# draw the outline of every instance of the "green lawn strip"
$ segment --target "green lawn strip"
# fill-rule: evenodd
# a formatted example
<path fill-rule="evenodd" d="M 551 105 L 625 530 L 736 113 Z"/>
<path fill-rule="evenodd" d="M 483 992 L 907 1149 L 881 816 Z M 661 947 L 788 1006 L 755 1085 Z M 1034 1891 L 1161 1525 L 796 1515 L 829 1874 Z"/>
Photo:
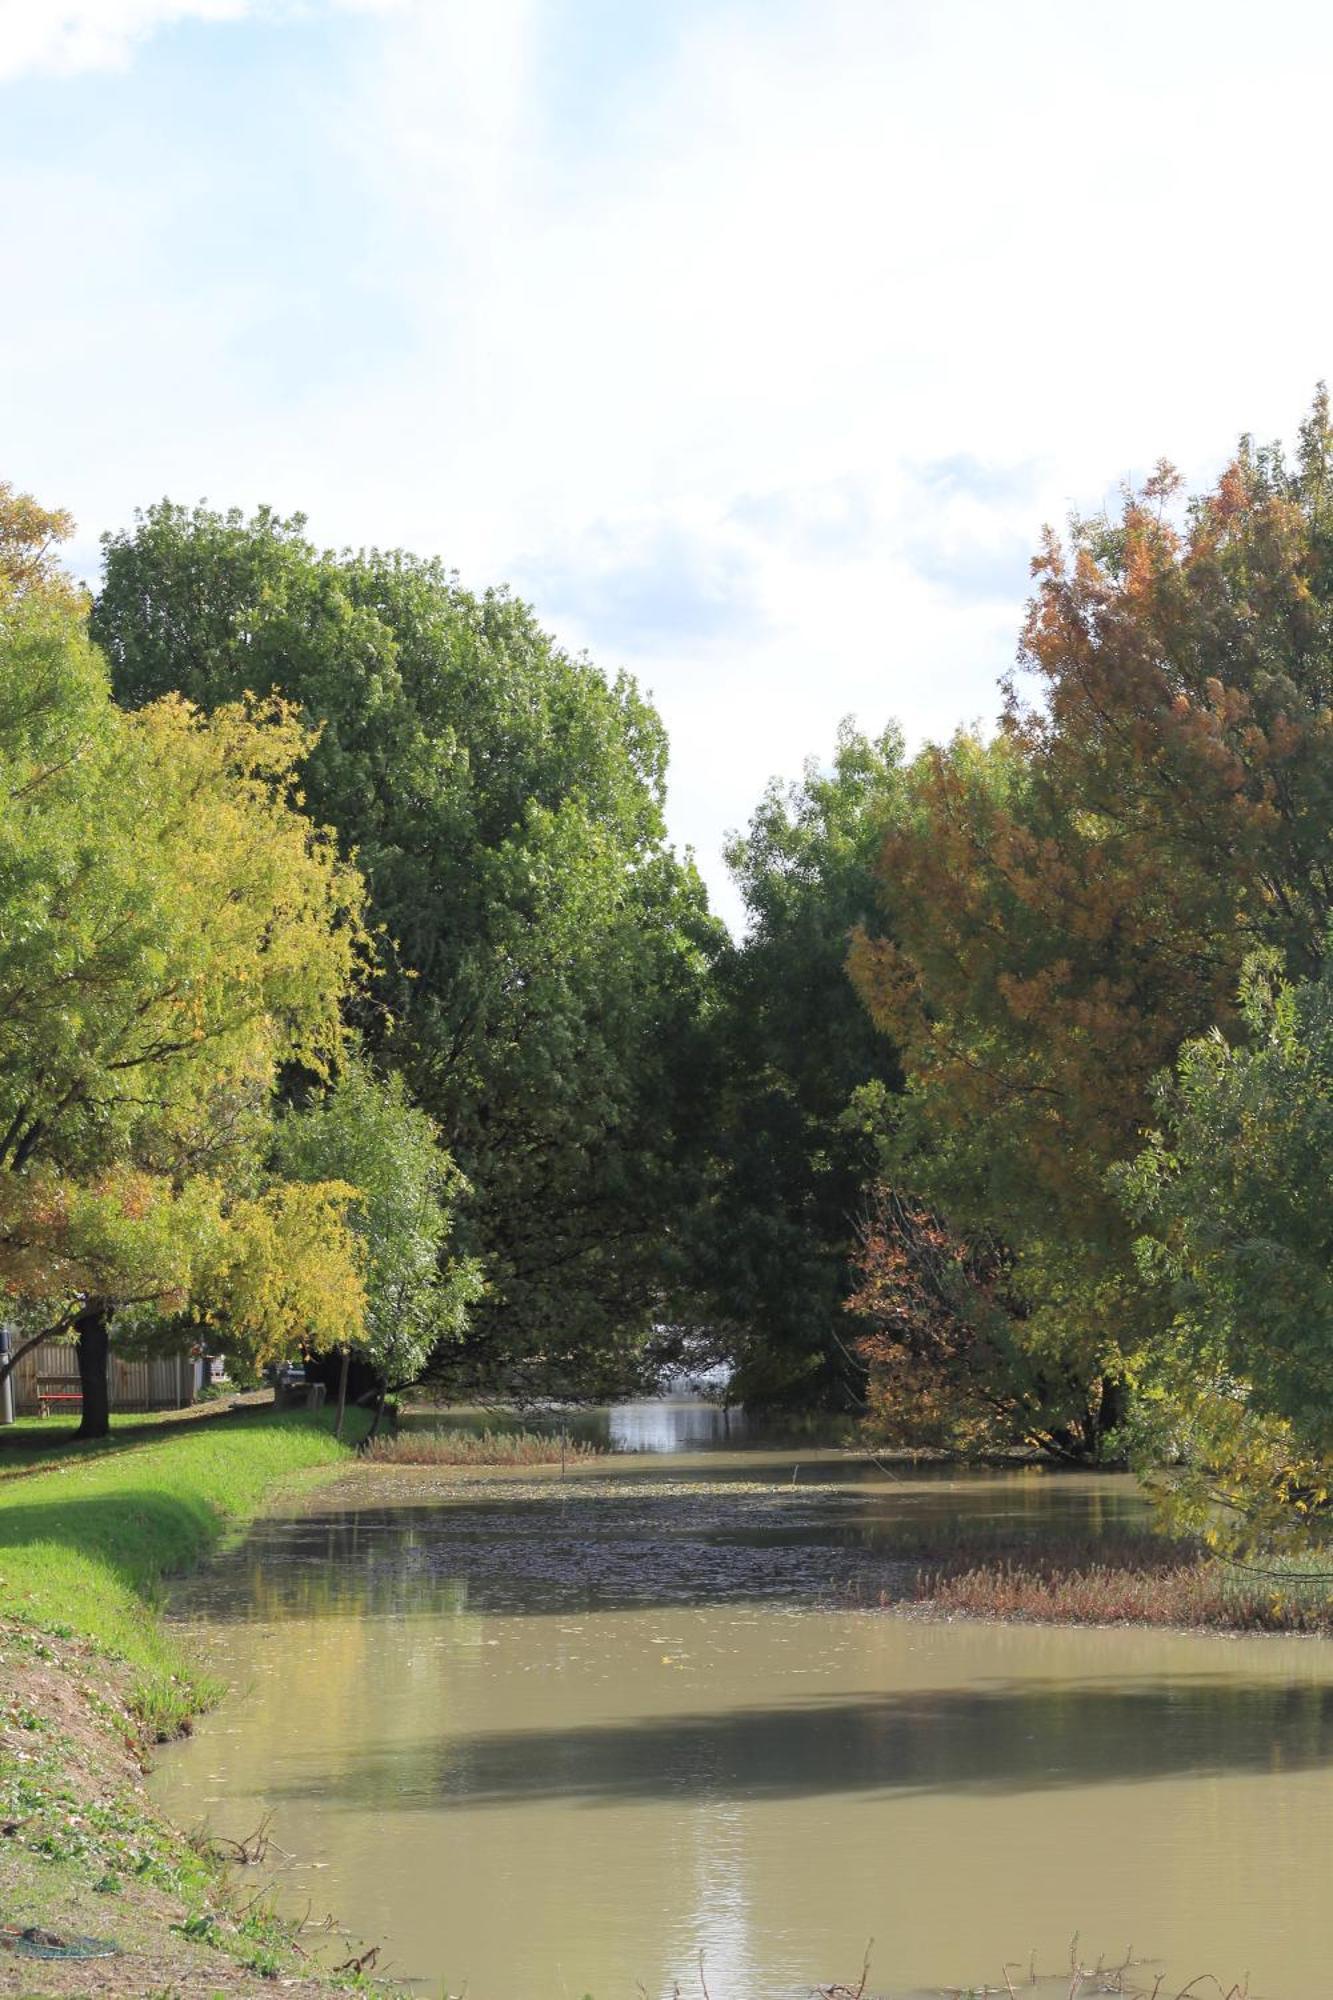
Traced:
<path fill-rule="evenodd" d="M 198 1403 L 185 1411 L 143 1412 L 113 1412 L 110 1437 L 92 1440 L 79 1438 L 68 1416 L 20 1417 L 13 1424 L 0 1427 L 0 1481 L 147 1445 L 156 1446 L 180 1428 L 199 1423 L 226 1423 L 247 1414 L 245 1407 L 235 1411 L 227 1398 Z"/>
<path fill-rule="evenodd" d="M 324 1980 L 298 1958 L 287 1926 L 263 1902 L 243 1903 L 216 1854 L 164 1821 L 147 1803 L 126 1753 L 143 1731 L 162 1737 L 178 1732 L 218 1689 L 192 1662 L 159 1616 L 168 1579 L 202 1562 L 279 1491 L 332 1475 L 349 1464 L 367 1419 L 349 1411 L 344 1444 L 333 1439 L 331 1413 L 279 1412 L 260 1407 L 223 1422 L 175 1425 L 135 1449 L 64 1462 L 36 1477 L 0 1482 L 0 1655 L 5 1753 L 0 1759 L 0 1893 L 11 1924 L 31 1922 L 54 1931 L 114 1936 L 134 1964 L 157 1967 L 173 1982 L 219 1951 L 261 1980 L 294 1974 L 303 1993 L 356 1982 Z M 0 1984 L 16 1969 L 0 1953 Z"/>
<path fill-rule="evenodd" d="M 257 1511 L 275 1487 L 349 1463 L 349 1447 L 334 1440 L 330 1414 L 263 1410 L 219 1422 L 175 1426 L 160 1440 L 58 1466 L 39 1477 L 0 1483 L 0 1613 L 60 1635 L 82 1638 L 128 1662 L 135 1674 L 134 1703 L 147 1727 L 159 1736 L 174 1733 L 212 1691 L 156 1616 L 166 1578 L 194 1567 Z M 361 1413 L 350 1413 L 346 1433 L 354 1441 L 365 1427 Z"/>

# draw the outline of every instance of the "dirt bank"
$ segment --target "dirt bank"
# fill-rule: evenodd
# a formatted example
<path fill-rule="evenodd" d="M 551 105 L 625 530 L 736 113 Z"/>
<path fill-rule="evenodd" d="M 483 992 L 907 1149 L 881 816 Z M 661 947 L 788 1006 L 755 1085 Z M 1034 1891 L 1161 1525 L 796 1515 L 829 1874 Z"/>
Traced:
<path fill-rule="evenodd" d="M 154 1810 L 141 1781 L 149 1747 L 129 1705 L 129 1672 L 81 1640 L 53 1638 L 7 1622 L 0 1626 L 0 1666 L 5 1690 L 0 1742 L 0 1993 L 39 1996 L 101 1995 L 213 2000 L 284 1993 L 328 2000 L 329 1982 L 307 1975 L 300 1943 L 258 1908 L 247 1909 L 243 1883 L 229 1882 L 217 1861 Z M 113 1955 L 80 1959 L 32 1955 L 29 1929 L 65 1945 L 87 1936 L 114 1946 Z"/>

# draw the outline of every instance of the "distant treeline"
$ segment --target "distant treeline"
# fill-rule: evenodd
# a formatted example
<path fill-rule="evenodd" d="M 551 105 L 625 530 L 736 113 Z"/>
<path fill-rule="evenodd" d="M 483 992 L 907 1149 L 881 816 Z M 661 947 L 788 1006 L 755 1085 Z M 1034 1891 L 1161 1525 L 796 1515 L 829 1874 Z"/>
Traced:
<path fill-rule="evenodd" d="M 177 1343 L 209 1327 L 243 1367 L 298 1349 L 358 1355 L 365 1381 L 528 1395 L 616 1394 L 670 1363 L 728 1365 L 738 1400 L 858 1411 L 892 1443 L 1178 1463 L 1177 1493 L 1215 1525 L 1230 1498 L 1255 1534 L 1322 1517 L 1333 1405 L 1333 973 L 1333 433 L 1321 391 L 1292 458 L 1245 442 L 1213 491 L 1188 501 L 1165 465 L 1109 515 L 1047 539 L 997 729 L 907 755 L 895 729 L 872 739 L 844 724 L 831 765 L 769 788 L 728 858 L 748 915 L 737 942 L 712 918 L 696 868 L 664 836 L 665 731 L 632 680 L 567 656 L 508 593 L 469 594 L 438 564 L 398 553 L 318 551 L 295 520 L 155 506 L 106 542 L 102 589 L 90 602 L 55 559 L 67 521 L 0 487 L 0 1266 L 20 1338 L 56 1329 L 79 1341 L 90 1427 L 109 1344 Z"/>

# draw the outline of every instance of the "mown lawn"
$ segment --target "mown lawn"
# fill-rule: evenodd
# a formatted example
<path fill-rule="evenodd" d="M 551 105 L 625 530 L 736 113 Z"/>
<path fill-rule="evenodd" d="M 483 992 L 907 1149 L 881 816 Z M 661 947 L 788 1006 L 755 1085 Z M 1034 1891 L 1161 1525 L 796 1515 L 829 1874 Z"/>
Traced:
<path fill-rule="evenodd" d="M 232 1413 L 228 1399 L 195 1404 L 182 1411 L 112 1412 L 110 1438 L 87 1440 L 76 1437 L 77 1413 L 68 1412 L 47 1417 L 23 1416 L 10 1425 L 0 1426 L 0 1479 L 69 1460 L 98 1456 L 140 1441 L 159 1442 L 172 1427 L 200 1422 L 226 1421 Z"/>
<path fill-rule="evenodd" d="M 134 1704 L 150 1730 L 172 1734 L 211 1691 L 156 1616 L 166 1579 L 199 1563 L 279 1486 L 351 1460 L 349 1445 L 332 1438 L 332 1415 L 259 1409 L 110 1440 L 100 1448 L 58 1461 L 48 1469 L 0 1481 L 0 1614 L 61 1636 L 86 1639 L 128 1661 L 135 1673 Z M 353 1443 L 364 1431 L 365 1417 L 350 1411 L 345 1436 Z"/>

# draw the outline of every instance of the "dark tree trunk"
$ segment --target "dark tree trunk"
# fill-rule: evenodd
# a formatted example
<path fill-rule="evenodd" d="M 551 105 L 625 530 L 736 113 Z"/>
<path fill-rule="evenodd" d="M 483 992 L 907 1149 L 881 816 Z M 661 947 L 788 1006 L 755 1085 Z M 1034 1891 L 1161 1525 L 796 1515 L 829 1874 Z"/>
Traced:
<path fill-rule="evenodd" d="M 1101 1392 L 1096 1421 L 1097 1441 L 1099 1450 L 1107 1437 L 1123 1424 L 1128 1413 L 1128 1395 L 1125 1384 L 1119 1378 L 1107 1376 L 1101 1379 Z"/>
<path fill-rule="evenodd" d="M 78 1325 L 77 1355 L 82 1401 L 82 1414 L 77 1436 L 86 1439 L 104 1439 L 110 1435 L 108 1366 L 109 1358 L 109 1313 L 105 1306 L 96 1306 L 81 1316 Z"/>
<path fill-rule="evenodd" d="M 346 1406 L 350 1353 L 349 1348 L 343 1347 L 339 1379 L 337 1407 L 334 1435 L 340 1440 L 342 1436 Z"/>

